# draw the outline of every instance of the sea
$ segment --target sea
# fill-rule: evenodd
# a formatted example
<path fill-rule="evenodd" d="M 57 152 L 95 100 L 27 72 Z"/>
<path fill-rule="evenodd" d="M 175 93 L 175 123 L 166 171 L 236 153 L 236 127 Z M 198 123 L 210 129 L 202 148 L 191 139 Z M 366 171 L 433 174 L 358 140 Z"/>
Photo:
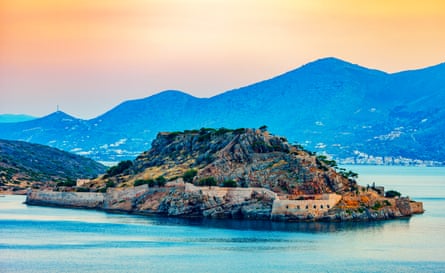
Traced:
<path fill-rule="evenodd" d="M 24 205 L 25 196 L 0 196 L 0 272 L 203 272 L 410 272 L 445 272 L 445 168 L 360 166 L 344 166 L 359 173 L 359 183 L 363 185 L 371 184 L 384 185 L 386 190 L 393 189 L 424 203 L 425 213 L 410 218 L 386 221 L 361 223 L 279 223 L 281 222 L 167 218 L 105 213 L 101 211 L 32 206 Z"/>

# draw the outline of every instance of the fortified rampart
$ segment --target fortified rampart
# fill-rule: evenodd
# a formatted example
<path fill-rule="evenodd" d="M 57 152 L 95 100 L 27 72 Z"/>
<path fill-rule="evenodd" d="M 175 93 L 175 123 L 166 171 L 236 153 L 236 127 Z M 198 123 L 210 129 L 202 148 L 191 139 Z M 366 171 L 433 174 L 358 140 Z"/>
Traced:
<path fill-rule="evenodd" d="M 282 219 L 303 217 L 307 217 L 308 215 L 319 216 L 333 207 L 343 198 L 339 195 L 334 193 L 332 194 L 323 194 L 321 198 L 316 200 L 274 200 L 271 214 L 271 218 L 277 220 Z"/>
<path fill-rule="evenodd" d="M 270 200 L 277 200 L 277 194 L 267 189 L 254 187 L 248 188 L 242 188 L 220 187 L 215 186 L 211 187 L 197 187 L 190 184 L 186 184 L 186 191 L 188 186 L 189 191 L 193 187 L 200 190 L 204 195 L 211 197 L 215 197 L 224 198 L 230 200 L 234 203 L 241 203 L 246 200 L 250 199 L 254 195 L 260 195 Z"/>
<path fill-rule="evenodd" d="M 106 193 L 76 192 L 28 191 L 26 203 L 32 205 L 40 205 L 100 209 L 145 214 L 159 214 L 173 216 L 196 217 L 256 219 L 283 221 L 310 221 L 321 219 L 336 221 L 341 220 L 369 220 L 370 214 L 365 212 L 356 217 L 344 211 L 332 213 L 332 209 L 340 202 L 342 196 L 334 193 L 328 194 L 299 196 L 302 200 L 279 199 L 276 193 L 264 188 L 229 188 L 213 186 L 209 187 L 199 187 L 187 183 L 169 187 L 149 187 L 145 185 L 128 188 L 109 188 Z M 423 213 L 422 203 L 412 201 L 406 197 L 390 200 L 390 206 L 373 214 L 374 219 L 386 219 L 403 216 L 409 216 L 415 213 Z"/>
<path fill-rule="evenodd" d="M 142 196 L 148 192 L 148 185 L 140 185 L 140 186 L 129 188 L 108 188 L 105 197 L 103 207 L 104 209 L 113 210 L 122 210 L 129 211 L 133 208 L 134 204 L 138 198 Z"/>
<path fill-rule="evenodd" d="M 32 205 L 40 205 L 70 207 L 93 208 L 102 208 L 104 201 L 105 197 L 104 193 L 78 192 L 64 192 L 42 191 L 30 191 L 27 196 L 26 203 Z"/>

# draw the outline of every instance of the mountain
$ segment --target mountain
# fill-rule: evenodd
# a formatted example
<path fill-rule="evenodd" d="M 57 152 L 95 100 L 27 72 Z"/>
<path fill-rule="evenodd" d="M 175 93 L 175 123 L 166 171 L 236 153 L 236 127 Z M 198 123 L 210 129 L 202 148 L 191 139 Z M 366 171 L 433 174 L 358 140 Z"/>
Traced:
<path fill-rule="evenodd" d="M 29 115 L 17 114 L 0 114 L 0 123 L 6 123 L 19 122 L 31 120 L 37 118 Z"/>
<path fill-rule="evenodd" d="M 315 156 L 297 146 L 293 146 L 287 142 L 286 138 L 272 135 L 263 127 L 259 129 L 211 129 L 189 130 L 182 132 L 167 132 L 159 133 L 153 142 L 150 150 L 142 153 L 134 160 L 132 164 L 128 163 L 125 171 L 116 171 L 112 167 L 104 177 L 106 181 L 112 180 L 115 184 L 122 183 L 131 184 L 140 179 L 154 179 L 162 176 L 169 180 L 181 177 L 189 170 L 194 169 L 197 176 L 193 183 L 199 185 L 203 178 L 211 177 L 215 179 L 216 184 L 222 184 L 226 181 L 232 181 L 233 186 L 267 188 L 279 194 L 302 194 L 343 193 L 349 191 L 356 186 L 355 182 L 335 172 L 333 168 L 328 168 L 330 161 L 325 162 L 324 158 Z"/>
<path fill-rule="evenodd" d="M 34 144 L 20 141 L 0 140 L 0 186 L 23 188 L 31 186 L 37 182 L 43 183 L 54 182 L 71 183 L 79 178 L 93 178 L 107 170 L 106 167 L 90 159 L 63 151 L 50 147 L 38 144 Z"/>
<path fill-rule="evenodd" d="M 334 58 L 325 58 L 308 64 L 274 78 L 208 98 L 197 98 L 178 91 L 166 91 L 143 99 L 126 101 L 93 120 L 79 120 L 59 112 L 43 118 L 16 124 L 0 124 L 0 137 L 7 139 L 30 140 L 89 156 L 95 159 L 116 161 L 135 157 L 140 152 L 149 148 L 158 131 L 171 131 L 205 127 L 223 127 L 232 128 L 268 126 L 274 133 L 287 136 L 291 142 L 298 142 L 309 149 L 326 154 L 343 163 L 412 164 L 445 165 L 445 111 L 440 102 L 445 101 L 445 63 L 422 69 L 390 74 L 353 64 Z M 44 121 L 52 116 L 52 121 Z"/>
<path fill-rule="evenodd" d="M 52 191 L 42 191 L 34 190 L 27 195 L 26 204 L 90 208 L 150 215 L 156 214 L 169 216 L 252 219 L 283 221 L 365 221 L 390 219 L 409 216 L 423 212 L 423 203 L 415 202 L 395 191 L 385 191 L 382 186 L 365 187 L 358 185 L 354 179 L 358 174 L 337 167 L 335 162 L 314 154 L 288 142 L 286 138 L 272 135 L 263 126 L 259 129 L 206 129 L 159 133 L 153 143 L 151 149 L 141 154 L 133 161 L 122 161 L 116 166 L 109 169 L 105 175 L 86 182 L 80 192 L 60 187 Z"/>

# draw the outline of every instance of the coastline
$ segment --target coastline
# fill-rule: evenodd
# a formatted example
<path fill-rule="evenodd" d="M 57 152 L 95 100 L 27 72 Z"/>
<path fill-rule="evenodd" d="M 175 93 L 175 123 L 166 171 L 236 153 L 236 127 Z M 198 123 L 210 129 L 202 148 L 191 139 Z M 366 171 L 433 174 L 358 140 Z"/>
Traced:
<path fill-rule="evenodd" d="M 29 205 L 87 209 L 99 210 L 111 213 L 135 214 L 149 216 L 160 216 L 188 218 L 233 219 L 262 220 L 280 222 L 361 222 L 387 220 L 410 217 L 415 214 L 420 214 L 424 212 L 422 203 L 413 201 L 406 197 L 398 198 L 388 201 L 386 206 L 372 209 L 368 208 L 353 210 L 344 206 L 346 197 L 335 194 L 321 196 L 321 200 L 281 200 L 274 192 L 261 188 L 226 188 L 214 186 L 210 187 L 198 187 L 188 183 L 164 187 L 149 187 L 145 185 L 129 188 L 109 188 L 106 193 L 38 191 L 34 190 L 28 191 L 25 203 Z"/>

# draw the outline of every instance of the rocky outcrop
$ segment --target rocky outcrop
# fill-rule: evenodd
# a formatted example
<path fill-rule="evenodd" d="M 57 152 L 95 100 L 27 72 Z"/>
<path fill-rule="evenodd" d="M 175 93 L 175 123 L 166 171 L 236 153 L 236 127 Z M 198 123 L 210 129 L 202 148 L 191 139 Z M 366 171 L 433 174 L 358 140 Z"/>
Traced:
<path fill-rule="evenodd" d="M 199 217 L 222 218 L 253 219 L 270 219 L 271 211 L 273 202 L 276 198 L 276 194 L 268 190 L 261 188 L 245 188 L 197 187 L 187 183 L 183 190 L 175 190 L 161 201 L 159 211 L 171 216 L 186 216 Z"/>
<path fill-rule="evenodd" d="M 103 193 L 60 193 L 32 192 L 28 194 L 27 203 L 77 207 L 98 208 L 104 210 L 143 214 L 153 214 L 180 217 L 197 217 L 243 219 L 256 219 L 280 221 L 364 221 L 388 219 L 407 216 L 423 212 L 422 204 L 414 202 L 405 197 L 387 198 L 383 196 L 383 187 L 360 187 L 354 179 L 355 174 L 342 169 L 335 168 L 336 164 L 323 156 L 316 156 L 297 145 L 290 145 L 285 138 L 271 135 L 263 127 L 262 130 L 246 129 L 229 130 L 222 128 L 217 130 L 209 129 L 168 133 L 159 133 L 150 150 L 141 154 L 135 161 L 125 161 L 110 169 L 107 174 L 83 185 L 83 189 L 94 191 L 107 191 Z"/>
<path fill-rule="evenodd" d="M 262 188 L 235 188 L 213 187 L 198 187 L 188 183 L 165 187 L 156 187 L 150 188 L 146 185 L 133 188 L 110 189 L 105 193 L 84 193 L 64 192 L 30 191 L 25 202 L 30 205 L 41 205 L 101 209 L 108 211 L 133 213 L 147 215 L 161 215 L 179 217 L 200 217 L 224 219 L 248 219 L 282 221 L 365 221 L 391 219 L 399 217 L 404 217 L 423 212 L 422 204 L 411 201 L 407 198 L 394 199 L 382 208 L 355 210 L 341 208 L 343 197 L 337 194 L 326 194 L 318 196 L 304 196 L 311 199 L 299 200 L 281 200 L 275 192 Z"/>
<path fill-rule="evenodd" d="M 143 153 L 133 162 L 133 166 L 120 175 L 108 178 L 116 183 L 129 182 L 139 179 L 155 178 L 162 175 L 168 179 L 182 176 L 188 169 L 195 169 L 199 172 L 193 181 L 197 185 L 201 179 L 211 177 L 220 185 L 229 180 L 235 181 L 238 187 L 259 187 L 268 189 L 279 194 L 294 195 L 308 194 L 339 193 L 350 191 L 356 186 L 355 181 L 337 172 L 322 160 L 298 146 L 289 144 L 284 137 L 275 136 L 264 130 L 246 129 L 229 130 L 222 128 L 217 130 L 212 129 L 167 133 L 159 133 L 150 150 Z"/>

